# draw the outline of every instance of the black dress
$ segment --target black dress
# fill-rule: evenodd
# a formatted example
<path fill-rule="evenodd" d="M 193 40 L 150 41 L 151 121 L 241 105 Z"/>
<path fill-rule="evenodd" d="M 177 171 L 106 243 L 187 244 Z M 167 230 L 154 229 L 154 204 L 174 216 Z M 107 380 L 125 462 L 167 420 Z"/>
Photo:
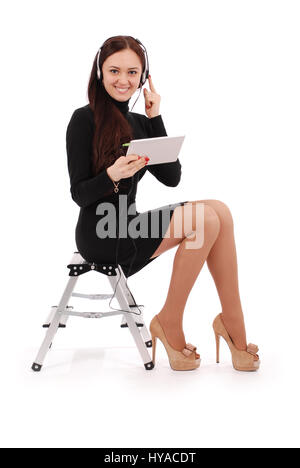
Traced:
<path fill-rule="evenodd" d="M 161 243 L 166 232 L 172 215 L 176 207 L 182 205 L 187 202 L 179 202 L 141 213 L 137 212 L 135 202 L 138 183 L 148 170 L 159 181 L 168 186 L 173 187 L 178 186 L 181 176 L 181 165 L 179 160 L 169 163 L 146 166 L 129 178 L 121 179 L 119 186 L 119 192 L 115 193 L 113 183 L 104 169 L 95 177 L 92 171 L 92 143 L 94 128 L 93 113 L 89 104 L 75 110 L 72 115 L 66 131 L 66 144 L 70 182 L 70 190 L 72 198 L 80 207 L 80 211 L 75 232 L 75 239 L 78 251 L 86 261 L 98 263 L 116 263 L 116 256 L 118 229 L 120 225 L 119 221 L 125 219 L 124 223 L 141 222 L 136 227 L 136 231 L 148 221 L 147 235 L 143 234 L 138 237 L 129 234 L 125 237 L 120 235 L 117 262 L 122 268 L 126 277 L 133 275 L 157 257 L 150 258 Z M 131 125 L 134 135 L 134 139 L 157 137 L 167 135 L 161 115 L 150 119 L 144 115 L 128 111 L 128 101 L 120 102 L 108 95 L 113 105 L 117 106 Z M 105 210 L 105 203 L 113 204 L 116 210 L 117 218 L 116 232 L 106 237 L 100 236 L 96 228 L 109 212 Z M 126 212 L 120 206 L 124 207 L 124 199 L 132 207 Z M 156 219 L 155 229 L 151 228 L 152 219 Z M 119 201 L 123 194 L 123 205 Z M 157 220 L 159 220 L 159 228 L 157 231 Z"/>

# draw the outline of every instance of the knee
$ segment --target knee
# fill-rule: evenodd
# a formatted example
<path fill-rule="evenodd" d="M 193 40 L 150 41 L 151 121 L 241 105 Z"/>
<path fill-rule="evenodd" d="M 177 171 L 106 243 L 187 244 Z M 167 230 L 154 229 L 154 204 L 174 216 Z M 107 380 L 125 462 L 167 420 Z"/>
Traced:
<path fill-rule="evenodd" d="M 211 238 L 217 238 L 220 231 L 221 225 L 220 219 L 215 209 L 210 206 L 206 204 L 204 206 L 204 228 L 205 236 Z"/>
<path fill-rule="evenodd" d="M 231 211 L 229 207 L 223 202 L 219 200 L 210 200 L 208 201 L 210 205 L 213 209 L 214 209 L 218 216 L 222 226 L 228 226 L 232 227 L 233 225 L 233 219 Z"/>
<path fill-rule="evenodd" d="M 219 217 L 215 209 L 211 206 L 199 200 L 200 201 L 191 202 L 189 206 L 185 206 L 183 212 L 183 231 L 186 236 L 192 232 L 200 231 L 204 230 L 206 238 L 210 238 L 217 237 L 219 233 L 221 225 Z"/>

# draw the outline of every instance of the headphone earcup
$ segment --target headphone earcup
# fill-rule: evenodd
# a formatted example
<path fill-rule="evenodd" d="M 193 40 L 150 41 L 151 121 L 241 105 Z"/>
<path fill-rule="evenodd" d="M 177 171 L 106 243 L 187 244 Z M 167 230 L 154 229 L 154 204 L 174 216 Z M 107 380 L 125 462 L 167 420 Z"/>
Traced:
<path fill-rule="evenodd" d="M 149 70 L 147 68 L 142 74 L 140 84 L 139 88 L 140 87 L 142 87 L 146 82 L 148 78 L 149 74 Z"/>

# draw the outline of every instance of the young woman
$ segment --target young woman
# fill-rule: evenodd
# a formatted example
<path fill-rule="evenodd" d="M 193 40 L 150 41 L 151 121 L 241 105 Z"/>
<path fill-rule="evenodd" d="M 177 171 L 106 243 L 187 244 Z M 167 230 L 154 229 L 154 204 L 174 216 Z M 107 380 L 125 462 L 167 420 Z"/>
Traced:
<path fill-rule="evenodd" d="M 86 261 L 98 263 L 114 262 L 118 242 L 114 228 L 107 237 L 103 236 L 104 207 L 115 208 L 115 228 L 119 227 L 120 197 L 126 197 L 126 222 L 137 221 L 142 225 L 147 221 L 147 236 L 131 238 L 130 234 L 119 239 L 118 261 L 127 277 L 136 273 L 164 252 L 177 246 L 170 285 L 166 300 L 161 310 L 152 320 L 150 326 L 153 342 L 153 361 L 155 357 L 156 339 L 160 339 L 165 346 L 171 367 L 175 370 L 187 370 L 199 368 L 200 358 L 194 346 L 186 342 L 182 326 L 183 313 L 187 299 L 205 261 L 214 280 L 222 306 L 222 312 L 213 323 L 218 348 L 220 335 L 226 340 L 232 353 L 233 365 L 237 370 L 256 370 L 259 365 L 256 345 L 247 345 L 243 313 L 239 295 L 237 263 L 232 215 L 229 209 L 223 202 L 216 200 L 201 200 L 180 202 L 142 213 L 137 212 L 135 204 L 137 185 L 147 170 L 159 181 L 168 186 L 174 187 L 178 185 L 181 177 L 181 165 L 179 159 L 175 162 L 147 166 L 147 155 L 126 154 L 122 145 L 136 139 L 167 136 L 160 112 L 160 97 L 149 74 L 147 53 L 139 40 L 129 36 L 115 36 L 106 40 L 95 57 L 88 86 L 88 104 L 74 111 L 67 128 L 67 150 L 72 199 L 81 207 L 76 228 L 76 242 L 78 250 Z M 137 90 L 141 91 L 148 77 L 149 91 L 144 87 L 145 110 L 147 116 L 129 111 L 129 100 Z M 196 249 L 189 248 L 187 244 L 200 227 L 197 217 L 199 203 L 203 208 L 201 230 L 204 235 L 202 246 Z M 153 219 L 159 220 L 159 234 L 157 238 L 152 236 L 151 223 Z M 180 225 L 182 235 L 178 236 L 178 225 Z M 167 217 L 167 225 L 160 222 Z"/>

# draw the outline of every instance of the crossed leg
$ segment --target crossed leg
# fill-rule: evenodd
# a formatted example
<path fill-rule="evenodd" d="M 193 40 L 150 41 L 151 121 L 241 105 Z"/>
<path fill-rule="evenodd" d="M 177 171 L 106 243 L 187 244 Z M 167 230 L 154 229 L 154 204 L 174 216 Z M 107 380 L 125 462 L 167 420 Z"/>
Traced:
<path fill-rule="evenodd" d="M 238 349 L 245 350 L 247 346 L 245 327 L 238 286 L 238 273 L 233 221 L 229 207 L 219 200 L 198 200 L 187 203 L 192 205 L 192 210 L 186 208 L 187 204 L 180 206 L 175 209 L 168 229 L 161 243 L 151 258 L 157 256 L 174 247 L 179 245 L 174 259 L 172 275 L 167 298 L 163 307 L 159 314 L 159 318 L 171 346 L 179 350 L 183 348 L 186 343 L 182 327 L 184 308 L 190 292 L 202 268 L 203 264 L 207 261 L 208 268 L 214 280 L 222 306 L 222 316 L 225 326 Z M 204 241 L 201 248 L 189 250 L 187 246 L 191 233 L 184 230 L 186 224 L 192 226 L 192 232 L 196 232 L 199 227 L 196 222 L 196 203 L 204 204 L 204 217 L 203 221 Z M 175 236 L 174 232 L 178 233 L 178 222 L 182 227 L 182 237 Z M 186 222 L 186 217 L 191 217 Z"/>

